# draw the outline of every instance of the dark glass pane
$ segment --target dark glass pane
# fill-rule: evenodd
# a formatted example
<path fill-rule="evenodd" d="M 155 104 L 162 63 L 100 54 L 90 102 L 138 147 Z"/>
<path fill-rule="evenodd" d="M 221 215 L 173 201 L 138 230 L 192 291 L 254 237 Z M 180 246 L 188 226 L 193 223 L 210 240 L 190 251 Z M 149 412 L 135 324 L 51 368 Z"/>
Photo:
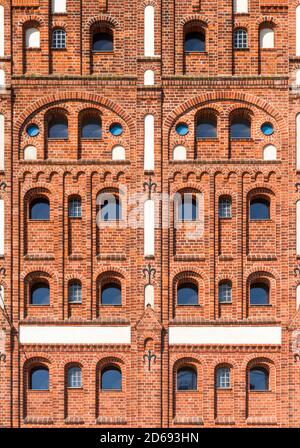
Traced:
<path fill-rule="evenodd" d="M 87 120 L 83 123 L 82 130 L 82 138 L 91 139 L 100 139 L 101 137 L 101 127 L 100 120 L 96 118 L 92 118 Z"/>
<path fill-rule="evenodd" d="M 197 390 L 197 375 L 194 369 L 188 368 L 183 368 L 178 371 L 177 376 L 177 390 Z"/>
<path fill-rule="evenodd" d="M 253 305 L 265 305 L 269 304 L 269 286 L 263 283 L 256 283 L 250 286 L 250 304 Z"/>
<path fill-rule="evenodd" d="M 176 133 L 177 131 L 178 135 L 183 136 L 187 135 L 187 134 L 189 130 L 188 125 L 185 123 L 180 123 L 176 125 Z"/>
<path fill-rule="evenodd" d="M 81 218 L 82 214 L 81 201 L 82 200 L 74 198 L 76 199 L 71 199 L 69 202 L 69 217 L 72 218 Z"/>
<path fill-rule="evenodd" d="M 187 283 L 180 286 L 179 285 L 178 292 L 178 298 L 177 296 L 178 305 L 197 305 L 198 303 L 198 289 L 196 285 L 192 283 Z"/>
<path fill-rule="evenodd" d="M 102 290 L 101 299 L 101 303 L 104 305 L 121 305 L 122 301 L 121 294 L 121 289 L 119 285 L 115 284 L 110 284 L 105 286 Z"/>
<path fill-rule="evenodd" d="M 250 206 L 250 219 L 253 220 L 266 220 L 270 219 L 270 205 L 268 200 L 262 198 L 258 198 L 251 201 Z"/>
<path fill-rule="evenodd" d="M 31 289 L 31 304 L 34 305 L 49 305 L 50 303 L 50 293 L 49 286 L 45 283 L 41 283 L 34 285 Z"/>
<path fill-rule="evenodd" d="M 189 194 L 184 194 L 182 197 L 182 201 L 179 205 L 179 220 L 184 221 L 196 221 L 197 219 L 197 203 L 196 198 Z"/>
<path fill-rule="evenodd" d="M 250 124 L 248 120 L 238 120 L 240 121 L 236 121 L 231 124 L 231 132 L 230 134 L 232 139 L 237 138 L 250 138 Z"/>
<path fill-rule="evenodd" d="M 68 137 L 68 125 L 66 120 L 62 118 L 60 119 L 54 119 L 50 121 L 48 129 L 48 138 L 53 139 L 67 139 Z"/>
<path fill-rule="evenodd" d="M 122 374 L 119 369 L 113 368 L 112 369 L 108 369 L 103 371 L 102 373 L 101 380 L 101 389 L 104 390 L 121 390 L 122 388 Z"/>
<path fill-rule="evenodd" d="M 215 138 L 217 137 L 217 133 L 216 124 L 212 121 L 200 121 L 202 122 L 198 122 L 196 129 L 196 134 L 197 138 Z"/>
<path fill-rule="evenodd" d="M 256 368 L 258 369 L 254 369 L 250 370 L 250 390 L 268 390 L 268 374 L 266 370 L 262 368 Z"/>
<path fill-rule="evenodd" d="M 261 126 L 261 130 L 264 135 L 269 136 L 273 134 L 274 132 L 274 128 L 272 124 L 270 123 L 265 123 Z"/>
<path fill-rule="evenodd" d="M 30 389 L 35 390 L 48 390 L 49 388 L 49 374 L 48 369 L 44 368 L 38 368 L 31 371 L 30 384 Z"/>
<path fill-rule="evenodd" d="M 185 52 L 204 52 L 205 50 L 205 34 L 200 32 L 195 31 L 193 32 L 187 33 L 185 37 Z"/>
<path fill-rule="evenodd" d="M 49 220 L 50 216 L 50 208 L 49 201 L 46 199 L 41 199 L 43 198 L 35 200 L 30 204 L 30 219 L 35 220 Z"/>
<path fill-rule="evenodd" d="M 98 52 L 102 52 L 113 51 L 113 38 L 112 34 L 108 33 L 101 32 L 99 33 L 94 34 L 93 39 L 93 51 Z"/>
<path fill-rule="evenodd" d="M 121 124 L 119 123 L 113 123 L 110 127 L 109 129 L 111 134 L 114 136 L 120 136 L 123 132 L 123 128 Z"/>
<path fill-rule="evenodd" d="M 104 201 L 101 207 L 101 219 L 105 221 L 115 220 L 119 220 L 121 217 L 121 205 L 118 198 L 112 196 L 112 198 Z"/>
<path fill-rule="evenodd" d="M 28 136 L 32 137 L 36 137 L 39 133 L 39 128 L 36 124 L 32 124 L 27 127 L 26 131 L 28 135 Z"/>

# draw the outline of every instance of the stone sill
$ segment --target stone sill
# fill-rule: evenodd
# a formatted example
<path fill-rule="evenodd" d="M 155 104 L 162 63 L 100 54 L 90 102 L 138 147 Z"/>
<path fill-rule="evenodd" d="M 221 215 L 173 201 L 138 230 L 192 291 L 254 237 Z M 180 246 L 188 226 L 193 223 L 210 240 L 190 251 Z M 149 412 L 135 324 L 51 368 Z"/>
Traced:
<path fill-rule="evenodd" d="M 52 417 L 26 417 L 24 420 L 24 424 L 33 425 L 51 425 L 55 422 L 54 421 Z"/>
<path fill-rule="evenodd" d="M 38 160 L 33 160 L 29 161 L 23 160 L 19 160 L 20 165 L 42 165 L 40 164 L 47 165 L 68 165 L 68 166 L 72 165 L 76 166 L 81 165 L 107 165 L 111 166 L 120 165 L 130 166 L 132 164 L 128 161 L 113 161 L 111 160 L 105 161 L 97 159 L 83 160 L 82 159 L 78 160 L 73 159 L 47 160 L 40 159 Z"/>
<path fill-rule="evenodd" d="M 248 417 L 246 421 L 247 425 L 260 425 L 267 426 L 271 425 L 272 426 L 276 426 L 277 424 L 277 419 L 274 417 Z"/>
<path fill-rule="evenodd" d="M 173 421 L 173 424 L 176 425 L 195 425 L 200 426 L 204 425 L 203 418 L 201 417 L 175 417 Z"/>
<path fill-rule="evenodd" d="M 243 159 L 244 160 L 238 159 L 232 159 L 228 160 L 228 159 L 206 160 L 192 159 L 188 159 L 186 160 L 178 161 L 170 160 L 169 163 L 173 165 L 195 164 L 208 165 L 210 164 L 215 165 L 223 164 L 230 165 L 248 165 L 246 164 L 253 165 L 251 164 L 260 165 L 280 165 L 282 162 L 279 160 L 267 161 L 259 159 L 251 159 L 247 160 Z"/>
<path fill-rule="evenodd" d="M 215 420 L 215 424 L 218 425 L 235 425 L 235 420 L 231 417 L 217 417 Z"/>
<path fill-rule="evenodd" d="M 127 424 L 127 420 L 123 417 L 109 417 L 101 416 L 96 419 L 95 423 L 99 425 L 125 425 Z"/>
<path fill-rule="evenodd" d="M 80 425 L 85 423 L 84 419 L 80 417 L 69 417 L 64 420 L 65 425 L 66 424 L 73 425 Z"/>

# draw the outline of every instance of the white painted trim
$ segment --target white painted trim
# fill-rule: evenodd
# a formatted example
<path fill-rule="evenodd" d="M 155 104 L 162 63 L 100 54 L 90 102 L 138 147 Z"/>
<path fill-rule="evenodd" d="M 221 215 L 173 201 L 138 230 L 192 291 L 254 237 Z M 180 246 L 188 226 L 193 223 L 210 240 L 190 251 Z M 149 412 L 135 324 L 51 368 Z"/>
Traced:
<path fill-rule="evenodd" d="M 26 48 L 40 48 L 40 32 L 38 28 L 35 28 L 34 27 L 26 29 L 25 36 Z"/>
<path fill-rule="evenodd" d="M 52 0 L 52 13 L 65 13 L 66 11 L 66 0 Z"/>
<path fill-rule="evenodd" d="M 150 114 L 149 114 L 145 116 L 144 121 L 144 170 L 154 171 L 154 116 Z"/>
<path fill-rule="evenodd" d="M 154 256 L 155 252 L 155 206 L 154 201 L 149 199 L 144 204 L 144 256 Z"/>
<path fill-rule="evenodd" d="M 4 231 L 5 233 L 5 223 L 4 204 L 4 200 L 2 199 L 0 199 L 0 255 L 4 255 L 5 251 L 5 236 Z"/>
<path fill-rule="evenodd" d="M 144 85 L 150 86 L 154 85 L 155 82 L 154 77 L 154 71 L 150 69 L 149 69 L 144 72 Z"/>
<path fill-rule="evenodd" d="M 145 7 L 144 14 L 144 55 L 146 56 L 150 56 L 150 57 L 155 55 L 155 48 L 154 41 L 155 39 L 154 34 L 155 36 L 154 30 L 155 26 L 154 25 L 154 8 L 152 5 L 148 5 Z"/>
<path fill-rule="evenodd" d="M 5 168 L 5 118 L 3 114 L 0 114 L 0 169 L 2 172 Z"/>
<path fill-rule="evenodd" d="M 4 25 L 4 6 L 2 5 L 0 5 L 0 57 L 3 57 L 4 55 L 4 46 L 5 46 L 4 42 L 5 42 L 4 38 L 5 34 Z"/>
<path fill-rule="evenodd" d="M 300 5 L 298 5 L 296 9 L 296 56 L 300 56 Z"/>
<path fill-rule="evenodd" d="M 40 326 L 24 326 L 19 327 L 19 341 L 23 344 L 102 344 L 130 344 L 131 340 L 131 326 Z"/>
<path fill-rule="evenodd" d="M 300 170 L 300 113 L 298 113 L 296 117 L 296 166 L 297 170 Z"/>
<path fill-rule="evenodd" d="M 273 29 L 264 27 L 260 29 L 260 48 L 265 49 L 270 49 L 274 48 L 275 34 Z"/>
<path fill-rule="evenodd" d="M 154 301 L 155 295 L 154 286 L 150 284 L 146 285 L 144 290 L 145 308 L 146 308 L 149 306 L 151 306 L 153 310 L 154 308 Z"/>
<path fill-rule="evenodd" d="M 180 326 L 172 327 L 169 327 L 169 345 L 180 344 L 190 344 L 194 345 L 211 344 L 218 344 L 223 345 L 227 344 L 234 345 L 281 345 L 281 327 L 243 326 L 235 327 L 215 326 L 197 327 L 193 326 L 187 327 Z"/>
<path fill-rule="evenodd" d="M 234 0 L 234 13 L 248 13 L 248 0 Z"/>
<path fill-rule="evenodd" d="M 300 254 L 300 200 L 298 200 L 296 204 L 296 246 L 297 256 L 299 256 Z"/>
<path fill-rule="evenodd" d="M 300 307 L 300 285 L 298 285 L 296 289 L 296 309 L 298 310 Z"/>

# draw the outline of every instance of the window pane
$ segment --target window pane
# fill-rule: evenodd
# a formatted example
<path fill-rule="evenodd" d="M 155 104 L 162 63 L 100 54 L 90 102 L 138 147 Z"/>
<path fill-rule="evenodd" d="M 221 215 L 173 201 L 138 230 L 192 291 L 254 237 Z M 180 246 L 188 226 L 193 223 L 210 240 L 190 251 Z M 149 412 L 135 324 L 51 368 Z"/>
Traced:
<path fill-rule="evenodd" d="M 33 220 L 49 220 L 50 216 L 50 210 L 49 201 L 46 199 L 39 199 L 32 201 L 30 205 L 30 219 Z"/>
<path fill-rule="evenodd" d="M 122 301 L 121 294 L 121 289 L 119 285 L 115 284 L 110 284 L 105 286 L 102 290 L 101 299 L 101 303 L 104 305 L 121 305 Z"/>
<path fill-rule="evenodd" d="M 55 49 L 65 49 L 66 47 L 66 32 L 63 30 L 61 29 L 57 29 L 59 30 L 54 30 L 52 34 L 52 48 Z"/>
<path fill-rule="evenodd" d="M 256 283 L 250 286 L 250 304 L 253 305 L 268 305 L 269 303 L 269 286 L 263 283 Z"/>
<path fill-rule="evenodd" d="M 197 211 L 197 201 L 195 196 L 191 194 L 187 193 L 186 193 L 182 195 L 181 200 L 179 204 L 179 220 L 182 221 L 196 221 L 198 216 Z"/>
<path fill-rule="evenodd" d="M 108 199 L 104 200 L 102 205 L 101 206 L 101 219 L 104 221 L 116 220 L 120 220 L 121 216 L 121 205 L 118 198 L 113 195 Z"/>
<path fill-rule="evenodd" d="M 236 121 L 231 124 L 231 132 L 230 134 L 231 138 L 250 138 L 250 123 L 247 121 L 249 120 L 238 120 L 240 121 Z"/>
<path fill-rule="evenodd" d="M 122 388 L 122 374 L 120 370 L 115 368 L 111 368 L 113 369 L 108 369 L 103 371 L 102 373 L 101 380 L 101 389 L 104 390 L 121 390 Z"/>
<path fill-rule="evenodd" d="M 34 285 L 31 289 L 31 299 L 30 303 L 33 305 L 49 305 L 50 303 L 50 291 L 49 286 L 45 283 L 41 283 Z"/>
<path fill-rule="evenodd" d="M 93 39 L 93 51 L 98 52 L 102 52 L 113 51 L 113 38 L 112 34 L 103 32 L 98 33 L 94 34 Z"/>
<path fill-rule="evenodd" d="M 226 282 L 219 284 L 219 302 L 222 303 L 231 303 L 232 301 L 232 288 L 231 283 L 227 282 Z"/>
<path fill-rule="evenodd" d="M 197 31 L 187 33 L 185 37 L 185 52 L 204 52 L 205 50 L 205 34 L 201 32 Z"/>
<path fill-rule="evenodd" d="M 262 198 L 258 198 L 251 201 L 250 206 L 250 219 L 253 220 L 269 220 L 270 218 L 270 204 L 268 200 Z"/>
<path fill-rule="evenodd" d="M 197 390 L 197 375 L 194 369 L 188 368 L 183 368 L 185 369 L 180 369 L 177 374 L 177 390 Z"/>
<path fill-rule="evenodd" d="M 267 390 L 269 389 L 268 380 L 268 374 L 266 370 L 262 368 L 258 368 L 254 369 L 250 369 L 250 390 Z"/>
<path fill-rule="evenodd" d="M 248 36 L 246 31 L 242 29 L 241 29 L 234 31 L 234 48 L 237 49 L 243 49 L 248 48 Z"/>
<path fill-rule="evenodd" d="M 81 218 L 82 214 L 81 201 L 79 198 L 74 198 L 69 201 L 69 217 L 72 218 Z"/>
<path fill-rule="evenodd" d="M 82 301 L 82 288 L 80 283 L 78 282 L 71 282 L 69 286 L 69 303 L 81 303 Z"/>
<path fill-rule="evenodd" d="M 211 120 L 209 121 L 204 121 L 198 122 L 197 126 L 196 131 L 197 138 L 215 138 L 217 137 L 217 133 L 216 124 Z"/>
<path fill-rule="evenodd" d="M 59 139 L 67 139 L 68 137 L 68 127 L 67 122 L 65 119 L 61 119 L 57 118 L 50 121 L 48 131 L 48 138 Z"/>
<path fill-rule="evenodd" d="M 228 368 L 219 368 L 217 371 L 217 387 L 220 388 L 229 388 L 230 386 L 230 369 Z"/>
<path fill-rule="evenodd" d="M 230 199 L 220 199 L 219 204 L 219 217 L 222 218 L 231 218 L 232 216 L 232 204 Z"/>
<path fill-rule="evenodd" d="M 30 384 L 30 389 L 35 390 L 48 390 L 49 388 L 49 374 L 48 369 L 44 368 L 37 368 L 31 371 Z"/>
<path fill-rule="evenodd" d="M 68 387 L 71 388 L 78 388 L 82 387 L 82 375 L 81 368 L 79 367 L 73 367 L 68 369 Z"/>
<path fill-rule="evenodd" d="M 177 299 L 178 305 L 197 305 L 198 303 L 198 289 L 196 285 L 192 283 L 187 283 L 180 286 L 179 285 L 178 291 L 178 295 Z"/>
<path fill-rule="evenodd" d="M 82 138 L 91 139 L 100 139 L 101 137 L 101 126 L 100 121 L 99 119 L 95 117 L 96 118 L 90 118 L 84 121 L 82 128 Z"/>

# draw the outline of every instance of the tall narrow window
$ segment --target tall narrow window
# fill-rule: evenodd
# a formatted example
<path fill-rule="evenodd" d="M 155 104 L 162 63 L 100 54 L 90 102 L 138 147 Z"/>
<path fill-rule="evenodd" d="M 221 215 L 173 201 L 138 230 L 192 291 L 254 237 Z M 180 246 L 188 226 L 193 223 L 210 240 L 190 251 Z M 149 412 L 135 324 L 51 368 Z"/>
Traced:
<path fill-rule="evenodd" d="M 68 370 L 68 388 L 73 388 L 71 389 L 77 388 L 81 388 L 82 386 L 82 371 L 80 367 L 70 367 Z"/>
<path fill-rule="evenodd" d="M 241 28 L 234 30 L 234 48 L 237 49 L 247 49 L 248 47 L 248 35 L 246 30 Z"/>
<path fill-rule="evenodd" d="M 177 390 L 180 391 L 197 390 L 197 373 L 195 369 L 189 367 L 185 367 L 180 369 L 177 371 Z"/>
<path fill-rule="evenodd" d="M 2 5 L 0 5 L 0 57 L 3 57 L 4 55 L 4 18 L 4 6 Z"/>
<path fill-rule="evenodd" d="M 81 199 L 79 198 L 71 198 L 69 201 L 69 207 L 68 214 L 69 218 L 81 218 L 82 216 L 82 212 Z"/>
<path fill-rule="evenodd" d="M 25 36 L 26 48 L 40 48 L 40 33 L 39 29 L 35 28 L 27 28 L 25 32 Z"/>
<path fill-rule="evenodd" d="M 232 201 L 230 197 L 221 197 L 219 201 L 219 218 L 232 218 Z"/>
<path fill-rule="evenodd" d="M 252 368 L 249 373 L 249 376 L 250 390 L 259 391 L 265 391 L 269 390 L 269 375 L 268 371 L 264 368 L 260 367 L 255 367 L 257 368 Z"/>
<path fill-rule="evenodd" d="M 219 303 L 232 303 L 232 285 L 230 281 L 223 281 L 219 283 Z"/>
<path fill-rule="evenodd" d="M 144 121 L 144 170 L 147 171 L 153 171 L 154 169 L 154 116 L 149 114 L 145 116 Z"/>
<path fill-rule="evenodd" d="M 5 167 L 5 118 L 3 114 L 0 114 L 0 171 L 3 171 Z"/>
<path fill-rule="evenodd" d="M 180 198 L 178 205 L 178 217 L 179 221 L 196 221 L 198 217 L 198 204 L 197 199 L 195 194 L 189 193 L 183 193 Z"/>
<path fill-rule="evenodd" d="M 270 49 L 274 48 L 274 41 L 275 39 L 274 34 L 275 34 L 273 29 L 269 27 L 265 26 L 262 26 L 260 29 L 260 48 L 263 49 Z"/>
<path fill-rule="evenodd" d="M 296 251 L 298 257 L 300 254 L 300 200 L 298 200 L 296 204 Z"/>
<path fill-rule="evenodd" d="M 48 368 L 41 366 L 32 369 L 30 373 L 29 382 L 29 389 L 34 390 L 49 390 L 49 372 Z"/>
<path fill-rule="evenodd" d="M 66 47 L 66 33 L 64 29 L 58 28 L 60 29 L 55 29 L 52 33 L 52 49 L 65 49 Z"/>
<path fill-rule="evenodd" d="M 149 199 L 144 204 L 144 256 L 153 256 L 155 252 L 155 205 L 153 200 Z"/>
<path fill-rule="evenodd" d="M 100 207 L 101 209 L 101 220 L 104 221 L 119 221 L 122 217 L 122 211 L 121 204 L 120 200 L 118 196 L 113 194 L 110 194 L 104 199 Z"/>
<path fill-rule="evenodd" d="M 228 367 L 222 367 L 217 369 L 217 385 L 216 383 L 217 388 L 222 389 L 226 389 L 230 388 L 231 385 L 230 380 L 230 368 Z"/>
<path fill-rule="evenodd" d="M 81 304 L 82 302 L 82 287 L 80 282 L 76 280 L 69 282 L 68 295 L 68 302 L 71 304 Z"/>
<path fill-rule="evenodd" d="M 4 203 L 4 199 L 0 199 L 0 255 L 4 255 L 5 249 L 5 216 Z"/>
<path fill-rule="evenodd" d="M 155 54 L 155 19 L 155 11 L 153 6 L 149 5 L 145 7 L 144 14 L 144 55 L 147 56 L 154 56 Z"/>

